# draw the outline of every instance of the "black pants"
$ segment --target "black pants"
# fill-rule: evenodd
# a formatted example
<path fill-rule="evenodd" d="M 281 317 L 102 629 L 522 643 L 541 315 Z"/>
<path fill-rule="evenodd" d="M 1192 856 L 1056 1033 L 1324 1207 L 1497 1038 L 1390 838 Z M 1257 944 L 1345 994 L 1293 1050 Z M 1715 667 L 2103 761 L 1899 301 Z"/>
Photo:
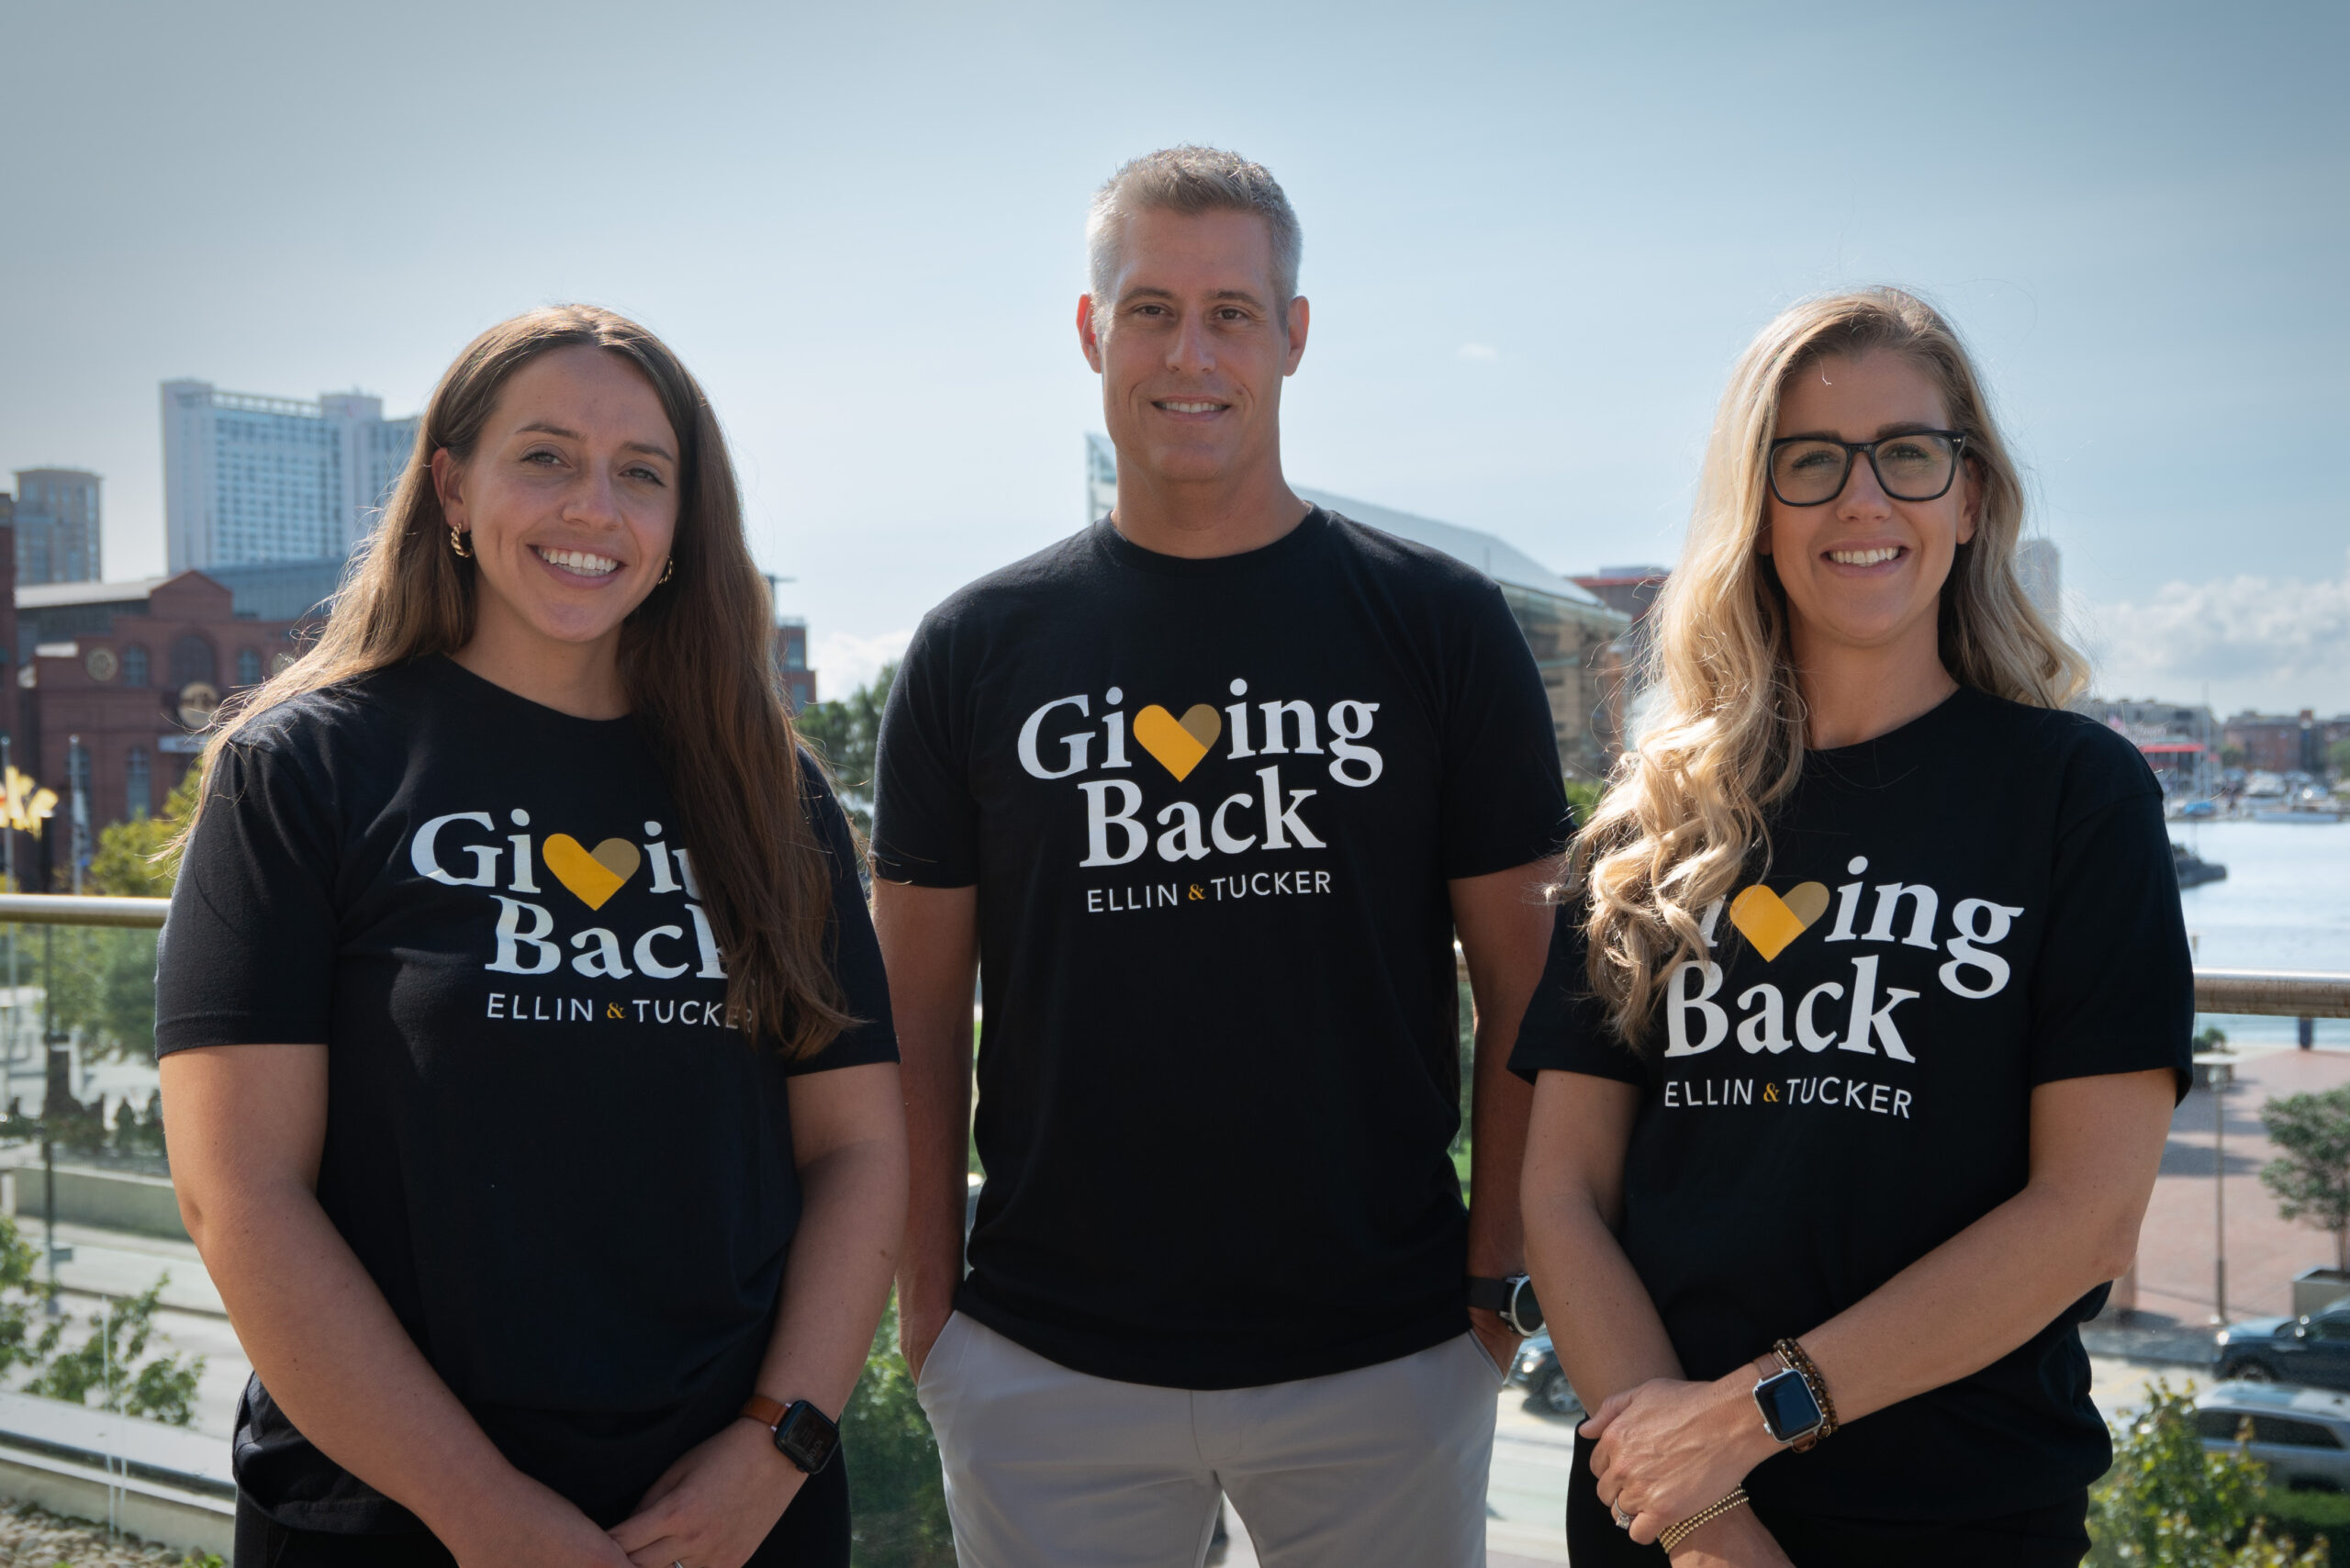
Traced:
<path fill-rule="evenodd" d="M 233 1568 L 456 1568 L 454 1556 L 431 1535 L 351 1536 L 290 1529 L 277 1524 L 241 1495 L 236 1518 Z M 803 1485 L 774 1529 L 751 1558 L 745 1568 L 847 1568 L 850 1559 L 850 1529 L 845 1455 L 837 1453 L 833 1462 Z"/>
<path fill-rule="evenodd" d="M 2078 1568 L 2090 1545 L 2086 1527 L 2087 1490 L 2062 1503 L 2001 1518 L 1954 1524 L 1905 1524 L 1801 1516 L 1757 1506 L 1756 1514 L 1797 1568 Z M 1668 1557 L 1659 1546 L 1638 1546 L 1614 1524 L 1588 1465 L 1594 1443 L 1578 1437 L 1566 1512 L 1567 1543 L 1574 1568 L 1664 1568 Z"/>

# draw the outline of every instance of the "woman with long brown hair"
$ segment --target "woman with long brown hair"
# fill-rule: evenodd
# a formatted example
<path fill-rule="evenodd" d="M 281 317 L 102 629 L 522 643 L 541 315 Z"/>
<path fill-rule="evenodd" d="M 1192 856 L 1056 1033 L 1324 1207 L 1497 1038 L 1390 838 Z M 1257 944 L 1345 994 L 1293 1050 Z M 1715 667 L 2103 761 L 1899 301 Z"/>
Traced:
<path fill-rule="evenodd" d="M 1881 288 L 1802 302 L 1768 325 L 1740 362 L 1720 404 L 1686 548 L 1658 608 L 1655 709 L 1572 851 L 1550 963 L 1511 1063 L 1537 1084 L 1523 1186 L 1529 1260 L 1565 1371 L 1588 1405 L 1566 1522 L 1578 1568 L 1639 1562 L 2054 1568 L 2085 1553 L 2086 1490 L 2110 1457 L 2076 1330 L 2130 1261 L 2188 1057 L 2192 978 L 2156 780 L 2130 743 L 2065 708 L 2085 668 L 2018 586 L 2022 489 L 1970 360 L 1946 320 L 1913 296 Z"/>
<path fill-rule="evenodd" d="M 607 311 L 573 306 L 532 312 L 485 331 L 446 372 L 424 415 L 414 458 L 317 645 L 227 719 L 206 750 L 207 777 L 162 945 L 156 1040 L 181 1208 L 256 1370 L 237 1419 L 238 1564 L 712 1567 L 847 1562 L 846 1487 L 834 1424 L 858 1375 L 889 1287 L 904 1205 L 904 1145 L 887 994 L 845 822 L 820 769 L 800 752 L 775 676 L 767 593 L 749 554 L 724 441 L 698 384 L 652 333 Z"/>

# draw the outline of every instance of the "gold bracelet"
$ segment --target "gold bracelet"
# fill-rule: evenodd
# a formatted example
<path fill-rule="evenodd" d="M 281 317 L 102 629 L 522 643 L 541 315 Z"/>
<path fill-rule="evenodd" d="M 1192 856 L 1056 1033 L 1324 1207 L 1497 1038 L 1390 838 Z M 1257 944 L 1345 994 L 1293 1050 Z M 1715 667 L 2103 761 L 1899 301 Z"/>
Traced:
<path fill-rule="evenodd" d="M 1741 1484 L 1727 1495 L 1693 1516 L 1664 1529 L 1658 1538 L 1658 1543 L 1668 1554 L 1690 1536 L 1709 1523 L 1748 1503 L 1748 1496 Z"/>

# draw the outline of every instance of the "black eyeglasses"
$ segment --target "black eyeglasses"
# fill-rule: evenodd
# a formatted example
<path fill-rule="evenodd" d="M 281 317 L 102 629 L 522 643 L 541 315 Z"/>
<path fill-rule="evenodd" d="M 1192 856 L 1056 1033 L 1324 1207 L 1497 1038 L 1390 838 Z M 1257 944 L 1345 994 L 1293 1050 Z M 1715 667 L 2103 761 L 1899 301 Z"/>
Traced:
<path fill-rule="evenodd" d="M 1866 454 L 1878 483 L 1890 498 L 1911 502 L 1931 501 L 1945 495 L 1954 481 L 1967 437 L 1961 431 L 1919 430 L 1858 444 L 1808 435 L 1774 440 L 1769 450 L 1769 482 L 1773 494 L 1783 505 L 1811 508 L 1836 500 L 1847 485 L 1855 455 Z"/>

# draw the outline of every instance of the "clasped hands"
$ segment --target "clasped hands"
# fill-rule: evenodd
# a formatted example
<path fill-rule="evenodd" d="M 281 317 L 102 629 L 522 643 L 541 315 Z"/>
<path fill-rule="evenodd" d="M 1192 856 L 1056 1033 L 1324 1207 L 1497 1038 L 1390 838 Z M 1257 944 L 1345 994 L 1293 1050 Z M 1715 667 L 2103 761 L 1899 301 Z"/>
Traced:
<path fill-rule="evenodd" d="M 1739 1486 L 1752 1468 L 1781 1447 L 1763 1427 L 1751 1395 L 1754 1372 L 1744 1365 L 1711 1383 L 1657 1378 L 1610 1396 L 1577 1430 L 1596 1442 L 1590 1462 L 1601 1503 L 1631 1518 L 1628 1534 L 1639 1544 L 1653 1542 L 1667 1528 L 1698 1514 Z M 1674 1561 L 1779 1567 L 1789 1562 L 1749 1508 L 1741 1508 L 1713 1521 L 1688 1538 Z"/>

